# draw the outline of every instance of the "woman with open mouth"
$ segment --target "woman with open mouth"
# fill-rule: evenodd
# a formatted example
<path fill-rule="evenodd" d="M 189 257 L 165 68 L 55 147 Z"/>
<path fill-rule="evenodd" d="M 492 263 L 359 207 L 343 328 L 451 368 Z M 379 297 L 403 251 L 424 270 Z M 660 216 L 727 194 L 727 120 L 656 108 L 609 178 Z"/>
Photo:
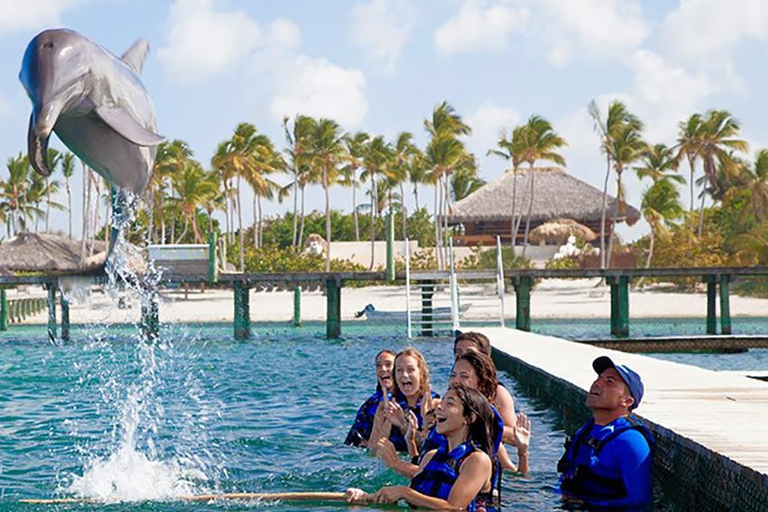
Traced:
<path fill-rule="evenodd" d="M 367 447 L 372 432 L 375 416 L 380 404 L 384 401 L 388 402 L 389 396 L 394 386 L 393 368 L 396 355 L 394 351 L 385 349 L 380 351 L 375 357 L 375 367 L 377 382 L 376 391 L 366 399 L 358 411 L 353 424 L 344 442 L 348 445 Z"/>
<path fill-rule="evenodd" d="M 480 392 L 461 385 L 450 387 L 443 400 L 436 407 L 436 431 L 447 439 L 447 443 L 427 453 L 422 460 L 418 472 L 411 481 L 410 486 L 393 486 L 385 487 L 372 494 L 353 488 L 347 489 L 347 500 L 351 503 L 397 503 L 401 498 L 413 506 L 444 510 L 476 510 L 476 497 L 482 490 L 491 487 L 494 418 L 490 404 Z"/>
<path fill-rule="evenodd" d="M 389 439 L 397 452 L 418 451 L 413 440 L 408 444 L 405 435 L 410 425 L 425 433 L 425 419 L 429 419 L 434 408 L 434 400 L 440 397 L 431 390 L 427 363 L 421 353 L 414 348 L 408 347 L 396 355 L 394 363 L 394 385 L 392 393 L 393 400 L 384 399 L 377 412 L 374 422 L 373 431 L 370 437 L 369 446 L 375 447 L 380 439 Z"/>

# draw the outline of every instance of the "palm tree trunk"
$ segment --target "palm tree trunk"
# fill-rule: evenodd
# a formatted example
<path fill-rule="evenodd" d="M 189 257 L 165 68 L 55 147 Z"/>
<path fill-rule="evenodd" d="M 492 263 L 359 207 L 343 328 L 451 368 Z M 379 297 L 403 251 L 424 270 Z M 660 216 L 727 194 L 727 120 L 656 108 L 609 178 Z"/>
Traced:
<path fill-rule="evenodd" d="M 328 173 L 327 168 L 324 167 L 323 172 L 323 185 L 325 196 L 325 209 L 326 245 L 325 272 L 330 272 L 330 263 L 331 241 L 331 226 L 330 203 L 328 185 Z"/>
<path fill-rule="evenodd" d="M 238 223 L 239 233 L 240 255 L 240 268 L 242 272 L 245 272 L 244 255 L 244 235 L 242 213 L 241 182 L 241 178 L 242 177 L 238 176 L 237 183 L 237 195 L 236 202 L 237 200 Z"/>
<path fill-rule="evenodd" d="M 440 212 L 442 208 L 442 202 L 441 185 L 440 181 L 443 177 L 439 177 L 435 185 L 434 210 L 435 245 L 435 254 L 436 262 L 438 266 L 438 270 L 443 270 L 442 257 L 441 228 L 440 217 Z"/>
<path fill-rule="evenodd" d="M 261 195 L 257 196 L 258 218 L 258 240 L 257 247 L 261 248 L 263 240 L 262 239 L 263 234 L 262 227 L 262 214 Z"/>
<path fill-rule="evenodd" d="M 405 201 L 405 197 L 404 184 L 401 180 L 400 184 L 401 198 L 401 205 L 402 227 L 402 238 L 404 242 L 407 238 L 407 211 Z"/>
<path fill-rule="evenodd" d="M 605 230 L 607 206 L 607 193 L 611 169 L 611 161 L 610 157 L 607 157 L 607 169 L 604 182 L 603 194 L 601 210 L 601 222 L 600 245 L 600 255 L 601 269 L 605 269 L 607 261 L 605 247 Z"/>
<path fill-rule="evenodd" d="M 255 228 L 258 221 L 256 213 L 257 207 L 256 203 L 256 199 L 258 196 L 256 193 L 256 188 L 253 191 L 253 246 L 257 248 L 259 247 L 259 231 Z"/>
<path fill-rule="evenodd" d="M 48 178 L 46 178 L 46 193 L 47 199 L 45 223 L 45 229 L 46 233 L 49 232 L 49 228 L 50 208 L 51 204 L 50 187 L 50 183 Z"/>
<path fill-rule="evenodd" d="M 654 248 L 655 242 L 655 228 L 652 224 L 651 228 L 649 246 L 649 251 L 646 263 L 646 268 L 650 268 L 651 266 Z"/>
<path fill-rule="evenodd" d="M 182 242 L 185 236 L 188 231 L 189 223 L 189 217 L 186 215 L 184 215 L 184 220 L 183 229 L 178 239 L 176 239 L 174 243 L 177 244 L 183 243 Z"/>
<path fill-rule="evenodd" d="M 418 183 L 414 181 L 413 195 L 414 193 L 415 203 L 415 210 L 419 210 L 420 208 L 419 204 L 418 187 Z"/>
<path fill-rule="evenodd" d="M 293 222 L 293 226 L 292 247 L 296 247 L 297 243 L 297 239 L 298 215 L 298 175 L 296 175 L 293 185 Z"/>
<path fill-rule="evenodd" d="M 526 223 L 525 228 L 523 245 L 522 256 L 525 257 L 528 244 L 528 239 L 530 228 L 530 222 L 532 214 L 533 203 L 534 199 L 534 178 L 535 174 L 533 164 L 531 162 L 529 172 L 530 170 L 530 175 L 529 179 L 530 183 L 530 195 L 529 206 L 526 218 Z"/>
<path fill-rule="evenodd" d="M 375 262 L 375 214 L 378 203 L 376 191 L 375 173 L 371 171 L 371 202 L 370 225 L 371 254 L 369 271 L 373 270 Z"/>
<path fill-rule="evenodd" d="M 701 201 L 699 211 L 698 227 L 697 234 L 699 238 L 702 236 L 704 209 L 706 196 L 704 187 L 702 187 L 701 197 Z"/>
<path fill-rule="evenodd" d="M 617 196 L 613 211 L 613 216 L 608 245 L 607 263 L 607 268 L 611 268 L 612 257 L 614 241 L 614 234 L 618 216 L 619 205 L 622 199 L 621 186 L 621 181 L 623 169 L 622 167 L 617 167 Z"/>
<path fill-rule="evenodd" d="M 196 215 L 196 211 L 192 213 L 191 217 L 193 233 L 195 238 L 195 242 L 198 243 L 202 243 L 203 239 L 199 231 L 198 225 L 197 222 Z"/>
<path fill-rule="evenodd" d="M 688 158 L 690 169 L 690 226 L 691 231 L 693 234 L 693 213 L 695 210 L 694 187 L 695 163 L 694 159 L 689 155 Z"/>
<path fill-rule="evenodd" d="M 360 239 L 358 214 L 356 200 L 356 189 L 357 187 L 356 176 L 353 175 L 352 195 L 353 207 L 353 214 L 355 229 L 355 240 L 359 242 Z"/>
<path fill-rule="evenodd" d="M 82 235 L 80 261 L 80 267 L 84 266 L 86 258 L 86 251 L 88 235 L 88 224 L 90 205 L 90 183 L 88 179 L 88 172 L 85 164 L 81 162 L 83 173 L 83 202 Z"/>
<path fill-rule="evenodd" d="M 303 237 L 305 225 L 305 190 L 303 185 L 301 188 L 301 206 L 300 227 L 298 237 L 298 245 L 299 251 L 303 244 Z"/>
<path fill-rule="evenodd" d="M 512 206 L 512 212 L 510 229 L 511 231 L 511 240 L 510 244 L 512 249 L 512 254 L 515 255 L 516 253 L 516 239 L 517 235 L 516 222 L 516 204 L 517 174 L 517 166 L 513 166 L 512 172 L 513 174 L 513 183 Z"/>

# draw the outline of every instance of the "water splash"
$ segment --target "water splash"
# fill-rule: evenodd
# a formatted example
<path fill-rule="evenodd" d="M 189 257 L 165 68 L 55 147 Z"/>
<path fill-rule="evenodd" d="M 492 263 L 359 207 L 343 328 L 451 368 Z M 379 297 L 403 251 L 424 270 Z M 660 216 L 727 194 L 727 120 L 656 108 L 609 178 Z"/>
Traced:
<path fill-rule="evenodd" d="M 184 405 L 199 414 L 183 415 L 186 424 L 173 425 L 179 437 L 170 441 L 172 445 L 164 450 L 156 445 L 164 426 L 165 407 L 157 392 L 167 384 L 163 378 L 169 371 L 169 367 L 179 363 L 170 337 L 166 339 L 137 325 L 130 337 L 135 346 L 134 372 L 119 368 L 113 354 L 105 353 L 91 372 L 103 382 L 100 391 L 107 410 L 114 404 L 116 415 L 114 428 L 105 454 L 102 446 L 101 455 L 88 448 L 84 450 L 87 458 L 82 475 L 73 475 L 70 486 L 62 491 L 68 494 L 111 502 L 168 499 L 200 492 L 200 487 L 208 482 L 207 472 L 211 471 L 212 465 L 206 449 L 201 444 L 208 438 L 204 422 L 211 416 L 211 407 L 200 397 L 204 394 L 188 374 L 183 385 L 188 398 Z M 126 300 L 141 304 L 142 310 L 160 302 L 158 287 L 163 275 L 144 256 L 143 251 L 126 240 L 126 229 L 131 224 L 134 208 L 122 208 L 123 215 L 114 215 L 113 225 L 117 230 L 114 246 L 105 265 L 107 279 L 106 290 L 112 301 L 107 316 L 122 309 Z M 113 351 L 110 342 L 104 342 L 104 324 L 91 332 L 88 337 L 99 351 Z M 136 197 L 126 197 L 122 203 L 136 203 Z M 75 282 L 70 289 L 80 289 Z M 194 438 L 184 433 L 195 432 Z M 71 293 L 73 299 L 79 298 L 76 293 Z"/>

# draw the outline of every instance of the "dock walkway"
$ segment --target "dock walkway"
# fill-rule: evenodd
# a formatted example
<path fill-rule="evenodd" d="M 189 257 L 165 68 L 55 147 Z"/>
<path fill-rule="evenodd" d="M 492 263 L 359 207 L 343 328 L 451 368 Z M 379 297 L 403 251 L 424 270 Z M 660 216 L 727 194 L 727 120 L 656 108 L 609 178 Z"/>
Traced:
<path fill-rule="evenodd" d="M 723 478 L 722 485 L 736 486 L 729 491 L 723 489 L 717 492 L 734 493 L 740 488 L 752 495 L 748 501 L 759 500 L 760 506 L 755 508 L 740 500 L 738 508 L 731 508 L 735 503 L 719 503 L 732 510 L 768 510 L 768 383 L 728 372 L 717 372 L 683 364 L 576 343 L 549 336 L 543 336 L 505 328 L 481 329 L 490 339 L 503 369 L 505 360 L 523 372 L 533 373 L 544 379 L 555 401 L 558 388 L 562 388 L 572 402 L 583 400 L 595 376 L 590 363 L 599 355 L 608 355 L 618 363 L 626 364 L 642 376 L 646 393 L 637 412 L 649 425 L 660 440 L 659 451 L 676 460 L 660 460 L 658 452 L 655 463 L 656 474 L 669 472 L 675 478 L 695 478 L 689 475 L 673 474 L 678 472 L 705 471 L 700 466 L 704 464 L 708 475 L 699 482 L 678 482 L 687 485 L 718 486 L 713 480 Z M 580 403 L 565 404 L 577 410 Z M 720 478 L 712 472 L 724 471 Z M 684 461 L 688 456 L 695 460 Z"/>

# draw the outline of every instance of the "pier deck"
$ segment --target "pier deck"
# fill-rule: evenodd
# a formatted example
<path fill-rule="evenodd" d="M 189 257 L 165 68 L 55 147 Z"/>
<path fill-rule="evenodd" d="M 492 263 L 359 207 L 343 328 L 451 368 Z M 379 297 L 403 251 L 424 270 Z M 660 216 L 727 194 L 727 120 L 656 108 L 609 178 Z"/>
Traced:
<path fill-rule="evenodd" d="M 743 477 L 749 481 L 750 494 L 761 495 L 761 502 L 768 494 L 768 383 L 740 374 L 713 371 L 687 365 L 587 345 L 506 328 L 479 329 L 489 337 L 495 350 L 500 351 L 502 360 L 507 359 L 545 379 L 540 382 L 550 388 L 548 393 L 571 392 L 574 387 L 586 393 L 596 376 L 590 364 L 599 355 L 608 355 L 618 363 L 626 364 L 640 374 L 645 386 L 645 394 L 636 414 L 649 422 L 657 437 L 664 437 L 674 458 L 687 451 L 688 461 L 664 461 L 665 470 L 682 478 L 683 468 L 700 471 L 692 467 L 707 459 L 708 474 L 713 469 L 727 471 L 726 480 Z M 582 399 L 575 395 L 571 402 Z M 706 487 L 706 482 L 697 482 Z"/>

